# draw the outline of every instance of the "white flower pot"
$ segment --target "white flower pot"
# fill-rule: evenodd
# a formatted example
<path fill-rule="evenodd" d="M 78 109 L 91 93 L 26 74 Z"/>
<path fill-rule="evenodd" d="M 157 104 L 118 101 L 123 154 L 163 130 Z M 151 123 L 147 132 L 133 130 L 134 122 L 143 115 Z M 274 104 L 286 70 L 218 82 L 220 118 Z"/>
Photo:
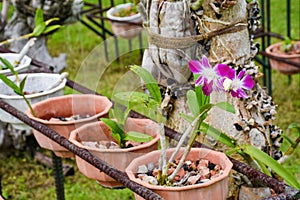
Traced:
<path fill-rule="evenodd" d="M 29 57 L 25 55 L 20 62 L 18 66 L 13 69 L 18 72 L 24 70 L 29 67 L 32 59 Z M 0 57 L 6 59 L 13 65 L 15 61 L 17 61 L 20 55 L 19 53 L 0 53 Z M 10 69 L 2 69 L 1 71 L 0 69 L 0 73 L 6 75 L 10 73 Z M 0 61 L 0 63 L 3 68 L 3 65 Z"/>
<path fill-rule="evenodd" d="M 131 16 L 121 17 L 114 16 L 114 14 L 118 12 L 120 9 L 127 8 L 133 5 L 132 3 L 127 3 L 125 4 L 121 4 L 114 7 L 113 7 L 107 11 L 107 18 L 114 21 L 111 21 L 112 29 L 115 34 L 116 35 L 124 38 L 129 39 L 133 38 L 139 34 L 142 30 L 143 29 L 141 25 L 137 25 L 128 23 L 126 22 L 141 23 L 142 23 L 142 19 L 140 13 Z"/>
<path fill-rule="evenodd" d="M 48 98 L 63 95 L 63 89 L 66 83 L 65 77 L 61 82 L 61 75 L 57 74 L 41 73 L 34 73 L 32 74 L 20 74 L 19 77 L 21 81 L 27 75 L 27 79 L 25 84 L 24 91 L 31 93 L 26 96 L 32 105 L 33 104 Z M 14 93 L 15 92 L 4 83 L 0 79 L 0 98 L 4 101 L 13 106 L 20 111 L 24 112 L 29 108 L 22 97 Z M 26 125 L 21 121 L 11 115 L 4 110 L 0 109 L 0 120 L 7 123 L 11 123 L 14 128 L 21 130 L 27 130 L 31 128 Z M 51 86 L 56 83 L 58 83 L 53 89 L 48 90 L 49 86 Z M 8 78 L 15 81 L 15 76 L 9 76 Z"/>

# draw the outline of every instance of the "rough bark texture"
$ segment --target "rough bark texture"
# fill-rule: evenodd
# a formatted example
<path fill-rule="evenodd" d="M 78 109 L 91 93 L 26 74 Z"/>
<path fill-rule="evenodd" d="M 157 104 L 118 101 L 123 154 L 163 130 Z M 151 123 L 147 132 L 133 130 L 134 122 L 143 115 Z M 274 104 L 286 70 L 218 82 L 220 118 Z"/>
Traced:
<path fill-rule="evenodd" d="M 167 13 L 166 9 L 172 7 L 171 4 L 177 5 L 180 2 L 153 1 L 151 5 L 146 24 L 150 30 L 165 36 L 176 37 L 183 37 L 195 34 L 200 35 L 204 35 L 223 28 L 231 24 L 241 25 L 243 28 L 236 31 L 217 35 L 205 40 L 199 41 L 196 47 L 196 59 L 200 59 L 204 53 L 208 57 L 212 66 L 218 63 L 225 63 L 239 70 L 246 68 L 248 74 L 250 74 L 256 81 L 255 87 L 248 93 L 249 98 L 243 100 L 231 97 L 230 94 L 214 92 L 211 96 L 211 103 L 226 101 L 230 103 L 234 106 L 236 113 L 232 114 L 217 108 L 213 108 L 210 112 L 206 120 L 209 124 L 227 134 L 236 140 L 240 144 L 250 144 L 255 146 L 277 159 L 281 158 L 281 153 L 279 150 L 280 143 L 278 139 L 281 133 L 280 129 L 272 124 L 276 111 L 272 99 L 258 83 L 260 75 L 258 68 L 252 60 L 257 52 L 257 48 L 252 39 L 251 35 L 257 27 L 258 6 L 256 0 L 249 3 L 244 0 L 202 0 L 202 6 L 197 9 L 190 12 L 177 13 L 176 23 L 172 22 L 176 17 L 171 18 L 161 13 Z M 143 66 L 151 71 L 161 85 L 165 83 L 160 79 L 165 70 L 173 67 L 176 69 L 188 68 L 185 60 L 177 60 L 178 55 L 174 56 L 175 49 L 162 49 L 152 44 L 150 39 L 149 49 L 144 56 Z M 173 112 L 169 112 L 168 126 L 182 133 L 186 126 L 180 126 L 183 120 L 178 116 L 179 112 L 187 112 L 188 110 L 186 105 L 185 98 L 179 98 L 175 100 Z M 227 148 L 208 137 L 200 137 L 199 139 L 202 143 L 221 150 L 225 150 Z M 238 174 L 240 180 L 232 182 L 229 197 L 237 196 L 239 185 L 243 182 L 243 178 Z M 196 28 L 187 34 L 175 24 L 187 23 L 185 27 Z M 193 59 L 194 54 L 192 53 L 185 59 Z M 184 74 L 185 80 L 190 80 L 188 74 Z M 173 75 L 179 83 L 181 79 Z M 149 1 L 146 1 L 145 6 L 149 5 Z M 189 20 L 187 19 L 193 19 L 194 23 Z M 184 18 L 179 17 L 186 14 Z M 168 66 L 169 60 L 172 64 Z M 164 26 L 169 27 L 164 30 Z M 177 62 L 173 64 L 172 60 Z M 168 6 L 164 7 L 166 3 Z"/>

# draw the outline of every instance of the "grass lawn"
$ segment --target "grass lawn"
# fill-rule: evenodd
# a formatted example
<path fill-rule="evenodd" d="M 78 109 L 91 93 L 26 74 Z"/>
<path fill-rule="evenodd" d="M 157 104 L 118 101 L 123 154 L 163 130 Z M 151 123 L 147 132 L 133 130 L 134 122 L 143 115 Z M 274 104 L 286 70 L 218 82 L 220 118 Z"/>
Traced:
<path fill-rule="evenodd" d="M 141 64 L 141 56 L 138 49 L 129 53 L 127 40 L 122 41 L 120 46 L 121 54 L 120 60 L 116 61 L 114 54 L 114 44 L 112 39 L 108 39 L 109 54 L 111 58 L 107 62 L 104 55 L 103 41 L 98 36 L 79 22 L 64 27 L 49 38 L 48 42 L 49 50 L 52 56 L 56 56 L 60 53 L 67 52 L 67 66 L 66 71 L 70 73 L 69 78 L 77 82 L 106 96 L 110 97 L 116 85 L 123 85 L 118 82 L 128 71 L 127 66 L 131 64 Z M 18 156 L 14 155 L 8 158 L 0 158 L 0 173 L 2 176 L 2 187 L 4 194 L 11 196 L 11 199 L 25 200 L 30 199 L 41 199 L 45 200 L 56 199 L 55 195 L 54 180 L 52 176 L 52 170 L 40 164 L 36 161 L 30 159 L 26 152 L 20 152 Z M 288 77 L 273 70 L 272 83 L 274 102 L 278 105 L 277 110 L 278 114 L 275 124 L 281 127 L 285 133 L 292 137 L 296 137 L 292 130 L 287 129 L 290 123 L 295 122 L 300 125 L 300 74 L 293 75 L 291 84 L 288 84 Z M 70 200 L 93 199 L 107 200 L 116 199 L 133 199 L 133 193 L 127 189 L 112 190 L 103 188 L 93 180 L 88 179 L 78 171 L 75 162 L 69 159 L 64 159 L 63 162 L 74 165 L 75 171 L 75 175 L 65 177 L 65 189 L 66 199 Z M 284 16 L 285 4 L 280 0 L 272 0 L 271 8 L 272 10 L 272 31 L 284 34 L 286 27 L 285 14 Z M 287 168 L 300 180 L 300 147 L 296 152 L 284 165 Z M 299 1 L 292 1 L 292 14 L 293 23 L 292 36 L 296 38 L 300 37 L 299 28 Z M 136 40 L 132 49 L 137 49 Z M 66 93 L 72 92 L 69 88 Z"/>

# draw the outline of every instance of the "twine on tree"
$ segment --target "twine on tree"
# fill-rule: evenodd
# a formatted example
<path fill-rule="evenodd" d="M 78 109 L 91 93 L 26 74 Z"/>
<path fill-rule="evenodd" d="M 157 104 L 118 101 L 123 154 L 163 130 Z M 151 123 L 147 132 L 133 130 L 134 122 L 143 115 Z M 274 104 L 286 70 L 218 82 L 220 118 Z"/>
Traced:
<path fill-rule="evenodd" d="M 161 34 L 155 33 L 151 31 L 148 28 L 149 43 L 155 45 L 160 48 L 171 49 L 182 49 L 190 47 L 196 44 L 200 41 L 209 39 L 216 36 L 228 33 L 238 32 L 246 28 L 247 27 L 247 23 L 244 19 L 240 21 L 234 22 L 222 28 L 206 33 L 204 33 L 200 35 L 189 36 L 183 37 L 170 37 L 162 36 Z"/>

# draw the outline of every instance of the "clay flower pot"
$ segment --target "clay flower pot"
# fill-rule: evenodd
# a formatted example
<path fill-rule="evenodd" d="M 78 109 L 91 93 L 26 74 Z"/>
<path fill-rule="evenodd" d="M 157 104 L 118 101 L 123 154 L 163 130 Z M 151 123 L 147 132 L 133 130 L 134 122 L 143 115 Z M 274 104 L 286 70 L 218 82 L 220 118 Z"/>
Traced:
<path fill-rule="evenodd" d="M 299 63 L 300 63 L 300 54 L 288 54 L 284 53 L 280 50 L 282 43 L 275 43 L 277 44 L 270 45 L 270 46 L 266 48 L 266 53 L 267 53 L 273 56 L 284 59 Z M 300 72 L 300 68 L 280 61 L 276 60 L 270 58 L 270 64 L 272 68 L 279 71 L 284 74 L 289 75 L 295 74 Z M 300 47 L 300 42 L 299 40 L 296 44 Z"/>
<path fill-rule="evenodd" d="M 148 119 L 140 119 L 128 118 L 126 122 L 125 132 L 128 131 L 138 131 L 150 135 L 154 138 L 149 142 L 141 144 L 129 148 L 115 149 L 103 149 L 92 147 L 84 146 L 83 142 L 113 141 L 111 136 L 111 132 L 107 126 L 101 121 L 94 123 L 85 125 L 71 132 L 69 140 L 78 146 L 86 149 L 102 160 L 106 162 L 112 166 L 120 170 L 125 172 L 125 169 L 132 160 L 137 157 L 145 154 L 154 150 L 157 150 L 158 146 L 159 134 L 158 125 L 152 121 Z M 84 175 L 91 179 L 94 179 L 104 187 L 123 187 L 123 185 L 119 183 L 115 180 L 88 163 L 79 157 L 76 156 L 76 162 L 79 169 Z"/>
<path fill-rule="evenodd" d="M 77 95 L 67 95 L 59 97 L 50 98 L 35 104 L 32 106 L 36 116 L 33 116 L 29 110 L 26 111 L 26 113 L 31 119 L 35 120 L 44 124 L 58 133 L 67 138 L 69 138 L 71 131 L 85 124 L 97 121 L 100 117 L 106 117 L 112 105 L 108 98 L 102 96 L 96 95 L 81 94 Z M 33 129 L 33 133 L 37 141 L 41 147 L 53 151 L 58 157 L 74 157 L 74 154 L 70 152 L 38 131 L 34 130 Z M 67 121 L 55 120 L 49 120 L 52 118 L 62 117 L 67 118 L 75 115 L 86 116 L 82 118 L 74 120 Z"/>
<path fill-rule="evenodd" d="M 194 199 L 217 200 L 225 200 L 227 196 L 228 190 L 228 178 L 230 171 L 232 167 L 232 164 L 225 154 L 215 151 L 203 148 L 192 148 L 186 160 L 195 161 L 200 159 L 204 159 L 208 160 L 213 163 L 221 166 L 223 173 L 217 177 L 204 183 L 198 184 L 179 187 L 163 186 L 152 185 L 145 182 L 136 177 L 137 171 L 139 166 L 148 164 L 152 162 L 157 163 L 160 156 L 160 151 L 154 151 L 133 160 L 130 164 L 126 169 L 126 172 L 130 180 L 134 181 L 150 189 L 159 195 L 166 200 L 173 200 Z M 170 157 L 174 149 L 167 149 L 167 157 Z M 183 154 L 184 148 L 181 148 L 178 154 L 179 156 Z M 144 199 L 143 198 L 135 194 L 136 200 Z"/>
<path fill-rule="evenodd" d="M 66 83 L 66 78 L 62 78 L 60 74 L 40 73 L 34 73 L 30 74 L 19 74 L 20 81 L 27 76 L 27 78 L 24 90 L 28 93 L 25 97 L 29 100 L 30 104 L 33 104 L 49 98 L 63 95 L 63 89 Z M 13 90 L 0 80 L 0 98 L 4 101 L 13 106 L 20 111 L 25 112 L 28 108 L 28 107 L 23 98 L 15 93 Z M 16 129 L 21 130 L 30 130 L 31 128 L 16 118 L 1 109 L 0 110 L 0 120 L 4 122 L 9 123 Z M 8 78 L 14 81 L 16 76 L 8 76 Z M 55 87 L 48 89 L 51 85 L 55 85 Z"/>
<path fill-rule="evenodd" d="M 125 4 L 121 4 L 114 7 L 113 7 L 107 11 L 107 18 L 111 20 L 112 29 L 115 34 L 116 35 L 127 39 L 131 39 L 138 35 L 142 30 L 143 29 L 141 25 L 136 25 L 142 23 L 142 19 L 139 13 L 133 15 L 121 17 L 115 15 L 121 10 L 124 9 L 128 9 L 132 7 L 134 5 L 131 3 L 127 3 Z M 131 23 L 137 23 L 135 24 L 129 24 Z"/>

